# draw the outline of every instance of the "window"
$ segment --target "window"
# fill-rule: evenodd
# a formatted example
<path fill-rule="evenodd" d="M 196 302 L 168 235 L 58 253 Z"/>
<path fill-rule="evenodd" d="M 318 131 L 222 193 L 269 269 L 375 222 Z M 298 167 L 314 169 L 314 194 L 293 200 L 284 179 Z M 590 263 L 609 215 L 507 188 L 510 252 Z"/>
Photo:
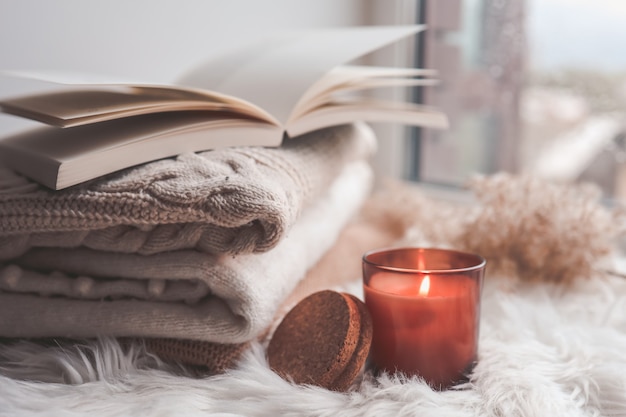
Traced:
<path fill-rule="evenodd" d="M 408 142 L 412 156 L 407 162 L 406 176 L 412 179 L 435 184 L 459 185 L 472 173 L 527 172 L 555 181 L 593 181 L 599 185 L 607 198 L 626 198 L 626 55 L 622 51 L 626 36 L 626 3 L 621 0 L 421 0 L 416 18 L 429 26 L 417 43 L 417 66 L 439 69 L 441 85 L 413 92 L 415 100 L 442 108 L 451 118 L 450 131 L 412 130 Z"/>

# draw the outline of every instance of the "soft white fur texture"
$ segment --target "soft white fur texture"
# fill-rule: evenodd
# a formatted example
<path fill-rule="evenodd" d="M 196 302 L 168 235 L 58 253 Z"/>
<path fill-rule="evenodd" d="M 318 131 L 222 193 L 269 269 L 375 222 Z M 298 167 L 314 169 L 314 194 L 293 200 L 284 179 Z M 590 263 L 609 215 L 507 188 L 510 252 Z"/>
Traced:
<path fill-rule="evenodd" d="M 375 378 L 367 371 L 348 394 L 337 393 L 314 387 L 294 386 L 280 378 L 268 369 L 262 344 L 255 344 L 237 368 L 226 374 L 209 378 L 194 377 L 184 370 L 165 364 L 144 353 L 140 346 L 125 351 L 113 340 L 102 340 L 77 348 L 42 347 L 28 343 L 0 350 L 0 416 L 27 416 L 233 416 L 492 416 L 496 417 L 535 416 L 626 416 L 626 279 L 614 277 L 600 277 L 578 282 L 571 288 L 550 284 L 521 284 L 490 277 L 484 287 L 479 360 L 470 383 L 453 390 L 436 392 L 417 379 L 408 380 L 386 375 Z M 348 290 L 359 295 L 361 286 L 356 282 Z"/>

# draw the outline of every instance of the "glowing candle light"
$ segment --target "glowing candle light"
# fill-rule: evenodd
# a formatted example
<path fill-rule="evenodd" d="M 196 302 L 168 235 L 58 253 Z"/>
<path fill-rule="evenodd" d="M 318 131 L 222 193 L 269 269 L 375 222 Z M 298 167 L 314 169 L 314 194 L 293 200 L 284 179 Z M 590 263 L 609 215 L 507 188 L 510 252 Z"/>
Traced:
<path fill-rule="evenodd" d="M 430 279 L 428 275 L 422 280 L 422 281 L 420 285 L 419 294 L 419 295 L 423 297 L 428 296 L 430 287 Z"/>
<path fill-rule="evenodd" d="M 419 375 L 435 388 L 444 388 L 462 380 L 472 368 L 477 359 L 480 294 L 485 263 L 484 259 L 476 255 L 438 249 L 401 248 L 370 252 L 364 256 L 363 262 L 365 302 L 372 316 L 374 332 L 370 358 L 376 368 L 391 372 L 400 371 L 410 375 Z"/>

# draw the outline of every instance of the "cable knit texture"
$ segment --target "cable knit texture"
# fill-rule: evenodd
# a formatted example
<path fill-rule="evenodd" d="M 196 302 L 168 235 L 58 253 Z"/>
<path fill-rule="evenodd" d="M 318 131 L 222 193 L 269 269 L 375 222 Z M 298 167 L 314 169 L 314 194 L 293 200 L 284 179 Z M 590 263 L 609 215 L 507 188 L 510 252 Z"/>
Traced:
<path fill-rule="evenodd" d="M 217 159 L 211 159 L 211 152 L 152 163 L 66 191 L 50 192 L 11 176 L 4 183 L 0 220 L 3 225 L 24 225 L 24 233 L 2 229 L 3 238 L 0 280 L 0 337 L 60 337 L 79 338 L 101 336 L 155 337 L 237 344 L 254 339 L 268 327 L 278 308 L 304 276 L 334 242 L 342 229 L 360 208 L 371 187 L 373 173 L 366 160 L 375 147 L 375 137 L 365 125 L 346 126 L 291 140 L 285 149 L 244 148 L 215 151 Z M 217 175 L 227 159 L 230 168 Z M 108 225 L 100 230 L 95 225 Z"/>
<path fill-rule="evenodd" d="M 0 170 L 0 260 L 15 258 L 32 247 L 84 247 L 99 250 L 147 255 L 173 250 L 190 249 L 210 253 L 257 253 L 266 251 L 275 246 L 294 223 L 303 209 L 321 194 L 337 176 L 343 167 L 350 162 L 368 157 L 374 151 L 375 141 L 370 129 L 362 124 L 327 129 L 289 140 L 280 148 L 231 148 L 181 156 L 135 167 L 67 190 L 50 191 L 7 170 Z"/>

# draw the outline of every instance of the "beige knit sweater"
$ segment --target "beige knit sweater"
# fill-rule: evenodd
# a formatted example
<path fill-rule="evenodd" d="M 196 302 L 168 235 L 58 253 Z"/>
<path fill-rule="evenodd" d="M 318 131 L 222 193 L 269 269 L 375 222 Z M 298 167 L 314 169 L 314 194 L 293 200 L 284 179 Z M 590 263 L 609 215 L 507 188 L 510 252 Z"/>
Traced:
<path fill-rule="evenodd" d="M 289 141 L 283 149 L 250 148 L 228 149 L 156 162 L 61 192 L 51 192 L 9 173 L 0 175 L 3 187 L 0 197 L 0 256 L 4 259 L 0 275 L 0 337 L 89 337 L 101 335 L 180 338 L 237 344 L 254 338 L 270 324 L 278 306 L 331 245 L 345 224 L 357 211 L 368 194 L 373 174 L 365 161 L 376 144 L 371 131 L 362 124 L 327 130 Z"/>
<path fill-rule="evenodd" d="M 97 250 L 148 255 L 172 250 L 191 249 L 208 253 L 238 253 L 263 252 L 275 246 L 294 223 L 304 208 L 321 195 L 349 162 L 368 158 L 374 150 L 375 140 L 367 125 L 359 124 L 327 129 L 289 140 L 281 148 L 230 148 L 195 154 L 185 154 L 175 159 L 167 159 L 129 169 L 67 190 L 50 191 L 0 167 L 0 260 L 15 258 L 32 247 L 84 247 Z"/>

